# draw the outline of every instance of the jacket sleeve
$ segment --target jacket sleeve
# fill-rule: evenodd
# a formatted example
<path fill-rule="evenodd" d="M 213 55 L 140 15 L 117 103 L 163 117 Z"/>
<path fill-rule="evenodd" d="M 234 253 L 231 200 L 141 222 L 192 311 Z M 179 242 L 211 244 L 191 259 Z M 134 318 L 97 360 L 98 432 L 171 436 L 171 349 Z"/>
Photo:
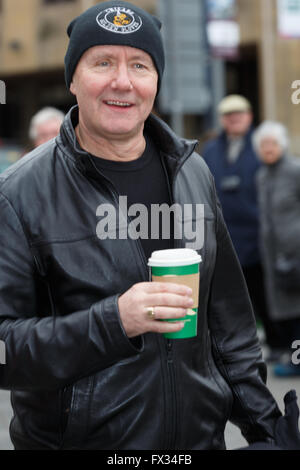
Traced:
<path fill-rule="evenodd" d="M 212 282 L 209 305 L 209 324 L 215 361 L 220 371 L 231 388 L 233 395 L 233 406 L 230 420 L 239 427 L 243 435 L 249 443 L 257 441 L 266 441 L 274 439 L 274 430 L 277 419 L 281 414 L 271 393 L 266 386 L 266 366 L 262 359 L 261 350 L 257 335 L 255 319 L 243 274 L 224 221 L 219 203 L 217 203 L 217 249 L 215 267 Z"/>
<path fill-rule="evenodd" d="M 38 298 L 34 258 L 19 219 L 13 208 L 5 197 L 0 194 L 0 244 L 1 248 L 0 261 L 0 339 L 5 347 L 5 364 L 0 364 L 0 388 L 27 390 L 48 390 L 61 388 L 81 378 L 111 365 L 122 359 L 138 354 L 143 347 L 141 338 L 139 343 L 131 342 L 123 329 L 118 310 L 118 295 L 106 298 L 90 306 L 88 310 L 79 311 L 63 316 L 46 316 L 38 302 Z"/>

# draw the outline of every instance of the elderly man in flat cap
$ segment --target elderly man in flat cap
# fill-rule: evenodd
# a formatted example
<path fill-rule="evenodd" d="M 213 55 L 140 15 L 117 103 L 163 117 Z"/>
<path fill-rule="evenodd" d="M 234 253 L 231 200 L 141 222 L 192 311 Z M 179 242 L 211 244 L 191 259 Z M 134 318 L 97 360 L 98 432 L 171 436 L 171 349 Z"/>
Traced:
<path fill-rule="evenodd" d="M 255 178 L 261 163 L 254 150 L 252 143 L 253 129 L 252 125 L 253 117 L 251 104 L 246 98 L 240 95 L 229 95 L 220 102 L 218 110 L 223 131 L 216 138 L 208 142 L 202 151 L 202 155 L 214 176 L 218 195 L 221 203 L 225 221 L 241 264 L 249 292 L 257 318 L 262 321 L 269 349 L 268 360 L 276 360 L 280 356 L 282 344 L 278 327 L 271 319 L 268 310 L 264 286 L 263 272 L 259 244 L 259 214 Z"/>
<path fill-rule="evenodd" d="M 242 275 L 218 204 L 211 173 L 195 150 L 197 143 L 176 136 L 165 123 L 150 113 L 164 73 L 164 55 L 159 20 L 137 7 L 121 0 L 97 4 L 74 20 L 68 28 L 70 42 L 65 61 L 67 85 L 79 102 L 66 116 L 58 137 L 36 149 L 0 177 L 1 246 L 0 269 L 0 338 L 6 345 L 6 364 L 0 367 L 0 387 L 12 390 L 14 416 L 10 427 L 11 437 L 16 449 L 154 450 L 199 449 L 225 449 L 224 430 L 228 418 L 238 424 L 248 441 L 273 441 L 276 423 L 281 414 L 274 399 L 265 384 L 266 370 L 262 357 L 251 306 Z M 153 251 L 185 247 L 192 242 L 184 229 L 177 238 L 174 225 L 167 235 L 162 228 L 153 226 L 150 209 L 160 206 L 166 208 L 174 204 L 181 208 L 202 204 L 205 210 L 199 216 L 205 235 L 204 242 L 194 249 L 202 256 L 197 336 L 184 339 L 168 339 L 162 333 L 178 332 L 186 326 L 182 320 L 193 303 L 191 288 L 174 283 L 150 282 L 147 260 Z M 150 216 L 142 224 L 149 225 L 148 236 L 136 237 L 140 230 L 134 217 L 143 206 Z M 128 221 L 134 233 L 123 231 Z M 128 209 L 120 203 L 126 197 Z"/>

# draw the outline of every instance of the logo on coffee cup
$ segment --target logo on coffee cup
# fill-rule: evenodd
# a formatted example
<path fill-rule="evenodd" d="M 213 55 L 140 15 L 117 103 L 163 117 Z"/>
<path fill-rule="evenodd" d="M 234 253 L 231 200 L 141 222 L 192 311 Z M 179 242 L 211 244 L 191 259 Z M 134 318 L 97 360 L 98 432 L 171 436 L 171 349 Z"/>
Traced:
<path fill-rule="evenodd" d="M 131 10 L 127 8 L 123 7 L 112 7 L 100 12 L 96 19 L 99 26 L 108 31 L 121 34 L 127 34 L 135 32 L 140 29 L 142 25 L 142 21 L 141 17 L 137 15 Z"/>

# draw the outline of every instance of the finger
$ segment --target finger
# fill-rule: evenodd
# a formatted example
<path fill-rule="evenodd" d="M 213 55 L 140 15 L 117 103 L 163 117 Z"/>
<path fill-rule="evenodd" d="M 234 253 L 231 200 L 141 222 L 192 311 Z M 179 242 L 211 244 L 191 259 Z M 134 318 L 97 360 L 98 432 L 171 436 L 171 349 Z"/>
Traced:
<path fill-rule="evenodd" d="M 176 322 L 158 321 L 154 321 L 153 324 L 151 331 L 157 333 L 170 333 L 177 332 L 183 329 L 184 327 L 184 322 Z"/>
<path fill-rule="evenodd" d="M 166 282 L 167 283 L 159 282 L 147 282 L 149 283 L 144 283 L 145 285 L 146 290 L 149 294 L 152 293 L 160 293 L 164 292 L 169 293 L 176 293 L 174 294 L 182 295 L 191 296 L 193 292 L 191 288 L 183 284 L 179 284 Z"/>
<path fill-rule="evenodd" d="M 193 299 L 190 297 L 168 293 L 158 293 L 156 294 L 150 294 L 146 297 L 145 302 L 145 306 L 148 307 L 152 306 L 153 307 L 162 306 L 166 307 L 189 308 L 193 305 Z"/>
<path fill-rule="evenodd" d="M 186 316 L 188 311 L 189 310 L 185 308 L 167 307 L 159 307 L 159 306 L 154 308 L 155 319 L 159 320 L 174 319 L 178 319 Z"/>

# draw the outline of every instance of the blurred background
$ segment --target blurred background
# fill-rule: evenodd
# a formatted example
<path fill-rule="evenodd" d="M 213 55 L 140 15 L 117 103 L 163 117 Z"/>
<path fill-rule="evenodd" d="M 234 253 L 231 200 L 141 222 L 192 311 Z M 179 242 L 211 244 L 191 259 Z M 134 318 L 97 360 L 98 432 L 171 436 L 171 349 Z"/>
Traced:
<path fill-rule="evenodd" d="M 167 66 L 162 89 L 156 103 L 156 111 L 180 134 L 189 138 L 197 138 L 202 142 L 213 135 L 218 128 L 217 105 L 221 98 L 227 94 L 238 93 L 247 97 L 253 105 L 255 124 L 265 119 L 275 119 L 285 123 L 290 134 L 292 152 L 297 156 L 300 152 L 300 140 L 298 120 L 299 112 L 297 104 L 293 104 L 291 97 L 298 91 L 291 86 L 300 76 L 298 61 L 300 54 L 300 0 L 132 0 L 133 3 L 159 16 L 164 24 L 162 30 L 165 40 Z M 74 102 L 72 95 L 67 91 L 64 80 L 64 57 L 68 41 L 66 27 L 73 18 L 89 7 L 99 2 L 92 0 L 0 0 L 0 78 L 6 85 L 6 104 L 0 107 L 0 137 L 2 145 L 2 162 L 0 172 L 4 167 L 3 145 L 6 144 L 6 157 L 10 163 L 18 159 L 18 152 L 28 150 L 28 129 L 31 117 L 42 107 L 52 106 L 66 112 Z"/>

